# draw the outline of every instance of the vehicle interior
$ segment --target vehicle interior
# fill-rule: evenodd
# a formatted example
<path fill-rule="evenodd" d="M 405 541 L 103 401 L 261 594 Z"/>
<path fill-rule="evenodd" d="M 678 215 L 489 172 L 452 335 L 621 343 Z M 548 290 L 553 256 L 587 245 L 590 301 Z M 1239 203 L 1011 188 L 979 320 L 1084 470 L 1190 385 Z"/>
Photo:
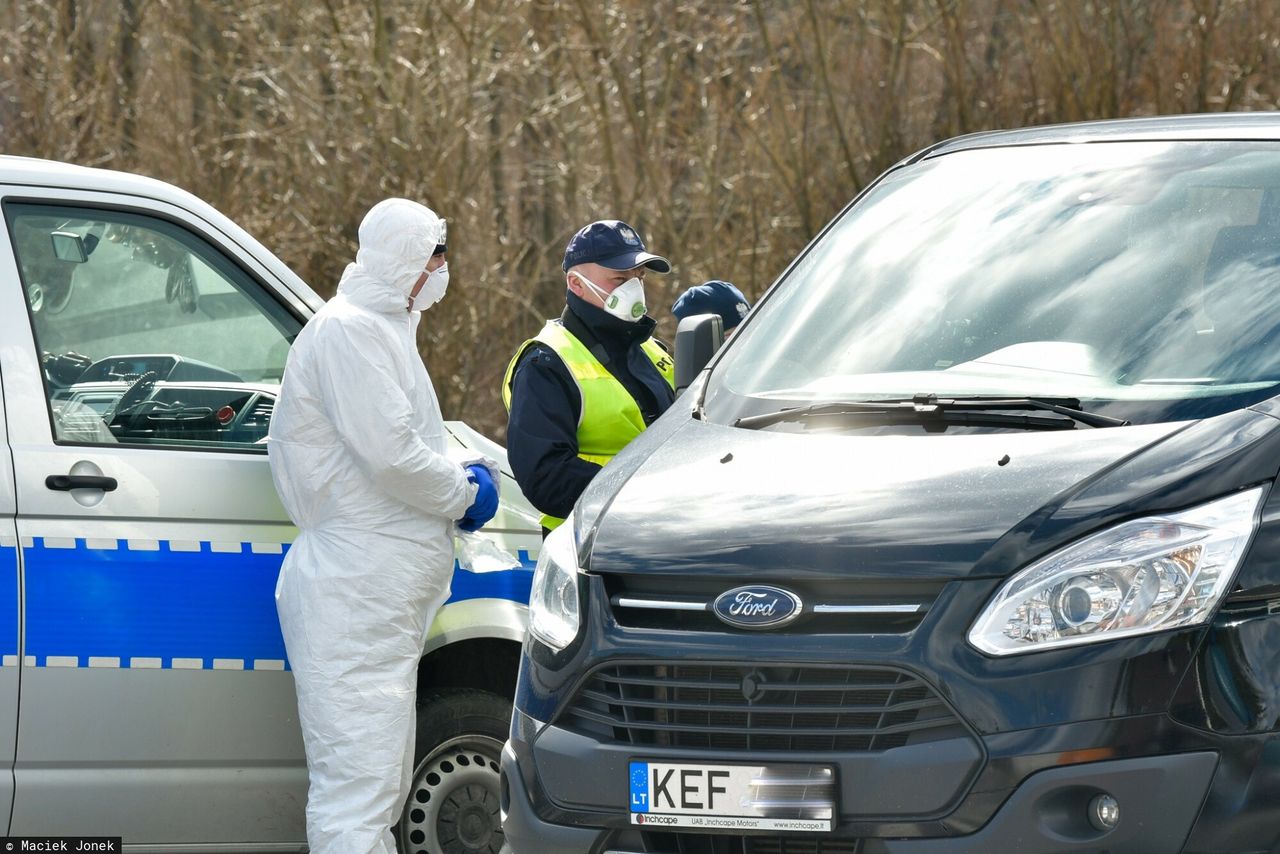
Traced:
<path fill-rule="evenodd" d="M 289 346 L 302 325 L 271 298 L 261 284 L 199 237 L 163 220 L 124 213 L 29 205 L 5 205 L 44 375 L 57 442 L 159 444 L 262 451 Z"/>

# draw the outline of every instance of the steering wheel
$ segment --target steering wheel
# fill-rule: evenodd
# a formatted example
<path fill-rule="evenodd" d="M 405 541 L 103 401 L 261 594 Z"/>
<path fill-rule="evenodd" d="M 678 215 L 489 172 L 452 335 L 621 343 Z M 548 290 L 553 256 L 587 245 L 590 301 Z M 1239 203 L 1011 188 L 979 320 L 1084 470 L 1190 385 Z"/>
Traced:
<path fill-rule="evenodd" d="M 122 417 L 138 406 L 146 397 L 159 378 L 159 374 L 154 371 L 146 371 L 135 380 L 125 391 L 118 400 L 113 411 L 111 423 L 119 423 Z"/>

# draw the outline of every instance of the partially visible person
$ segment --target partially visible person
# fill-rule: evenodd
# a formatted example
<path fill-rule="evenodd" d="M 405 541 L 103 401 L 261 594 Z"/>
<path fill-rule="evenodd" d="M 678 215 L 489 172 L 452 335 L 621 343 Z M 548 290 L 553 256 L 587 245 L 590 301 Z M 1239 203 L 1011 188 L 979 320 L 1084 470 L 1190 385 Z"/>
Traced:
<path fill-rule="evenodd" d="M 672 306 L 672 312 L 678 321 L 690 316 L 705 314 L 718 314 L 722 318 L 724 335 L 726 340 L 731 336 L 748 312 L 750 307 L 745 297 L 739 289 L 729 282 L 720 280 L 710 280 L 687 290 L 678 297 Z"/>
<path fill-rule="evenodd" d="M 446 433 L 434 388 L 413 339 L 420 313 L 443 298 L 448 284 L 443 221 L 426 206 L 404 199 L 388 199 L 372 207 L 359 227 L 359 252 L 342 276 L 337 293 L 303 329 L 290 353 L 269 432 L 268 451 L 273 479 L 284 506 L 300 532 L 283 563 L 276 590 L 277 611 L 295 684 L 310 783 L 307 806 L 307 835 L 311 854 L 396 854 L 391 829 L 407 796 L 412 768 L 418 664 L 432 619 L 451 591 L 454 525 L 476 529 L 493 516 L 498 504 L 496 464 L 484 459 L 453 461 L 447 455 Z"/>
<path fill-rule="evenodd" d="M 674 400 L 674 364 L 667 350 L 651 335 L 657 322 L 646 314 L 644 279 L 646 272 L 668 273 L 671 265 L 665 258 L 649 253 L 636 231 L 620 220 L 601 220 L 583 227 L 568 241 L 562 266 L 566 283 L 566 306 L 559 319 L 549 320 L 540 333 L 520 346 L 508 366 L 501 393 L 509 411 L 508 456 L 515 477 L 525 496 L 542 512 L 543 535 L 562 523 L 583 491 L 603 466 L 668 408 Z"/>

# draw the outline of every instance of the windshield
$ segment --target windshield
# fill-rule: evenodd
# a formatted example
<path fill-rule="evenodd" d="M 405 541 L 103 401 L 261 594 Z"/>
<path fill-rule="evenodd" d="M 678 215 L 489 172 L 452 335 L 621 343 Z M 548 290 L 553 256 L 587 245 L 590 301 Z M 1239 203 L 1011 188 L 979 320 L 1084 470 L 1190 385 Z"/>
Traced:
<path fill-rule="evenodd" d="M 1084 408 L 1141 423 L 1215 415 L 1280 393 L 1280 147 L 1271 143 L 1145 142 L 1005 147 L 948 154 L 891 172 L 821 238 L 761 305 L 727 350 L 712 376 L 705 400 L 708 416 L 720 422 L 815 402 L 907 398 L 917 395 L 1075 398 Z"/>

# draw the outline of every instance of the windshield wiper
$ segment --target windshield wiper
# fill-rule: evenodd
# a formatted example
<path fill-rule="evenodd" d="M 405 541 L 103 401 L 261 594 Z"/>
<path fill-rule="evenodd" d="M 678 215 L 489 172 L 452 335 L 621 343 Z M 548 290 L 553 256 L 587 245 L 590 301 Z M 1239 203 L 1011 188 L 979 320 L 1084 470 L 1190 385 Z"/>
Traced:
<path fill-rule="evenodd" d="M 1018 427 L 1024 429 L 1075 429 L 1076 423 L 1091 427 L 1126 426 L 1128 421 L 1081 410 L 1078 398 L 1006 398 L 983 396 L 939 398 L 936 394 L 922 394 L 906 399 L 825 402 L 737 419 L 734 426 L 755 429 L 778 423 L 827 416 L 865 417 L 876 420 L 889 420 L 901 423 L 937 423 L 941 428 L 953 424 Z M 1042 410 L 1060 417 L 1001 414 L 1000 410 Z"/>
<path fill-rule="evenodd" d="M 1107 427 L 1128 426 L 1130 421 L 1123 419 L 1082 410 L 1079 399 L 1073 398 L 1028 397 L 1004 398 L 993 396 L 963 396 L 940 399 L 934 394 L 918 395 L 912 398 L 913 403 L 938 404 L 953 410 L 984 411 L 1007 409 L 1033 409 L 1050 411 L 1091 427 Z"/>

